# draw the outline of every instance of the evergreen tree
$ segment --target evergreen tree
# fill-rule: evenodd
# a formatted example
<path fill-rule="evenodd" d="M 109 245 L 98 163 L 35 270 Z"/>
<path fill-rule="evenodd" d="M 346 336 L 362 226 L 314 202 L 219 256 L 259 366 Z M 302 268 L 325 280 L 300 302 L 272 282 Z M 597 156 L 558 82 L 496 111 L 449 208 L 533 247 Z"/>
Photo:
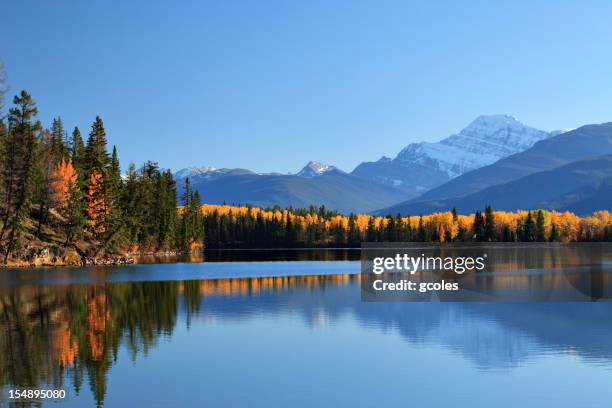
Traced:
<path fill-rule="evenodd" d="M 85 154 L 83 160 L 82 169 L 88 178 L 94 169 L 98 170 L 105 177 L 110 161 L 109 155 L 107 151 L 107 141 L 103 121 L 98 115 L 93 123 L 85 149 Z"/>
<path fill-rule="evenodd" d="M 376 230 L 375 218 L 373 217 L 369 217 L 366 232 L 366 241 L 369 242 L 375 242 L 377 237 Z"/>
<path fill-rule="evenodd" d="M 418 229 L 418 238 L 420 242 L 427 242 L 429 241 L 427 232 L 424 225 L 423 216 L 419 216 Z"/>
<path fill-rule="evenodd" d="M 83 195 L 76 180 L 70 180 L 68 186 L 69 197 L 65 205 L 60 208 L 60 212 L 64 218 L 63 225 L 66 237 L 64 245 L 67 246 L 73 244 L 75 240 L 82 238 L 84 228 L 86 224 L 86 220 L 84 210 L 84 206 Z"/>
<path fill-rule="evenodd" d="M 81 182 L 87 171 L 83 166 L 83 162 L 85 158 L 85 147 L 81 133 L 78 127 L 75 127 L 72 133 L 72 137 L 70 145 L 70 155 L 73 165 L 77 171 L 81 180 Z"/>
<path fill-rule="evenodd" d="M 123 225 L 123 220 L 120 201 L 122 184 L 120 166 L 117 153 L 117 149 L 114 145 L 105 181 L 105 200 L 107 217 L 106 226 L 108 233 L 105 239 L 105 245 L 115 245 L 120 243 L 121 238 L 120 236 Z"/>
<path fill-rule="evenodd" d="M 186 250 L 191 250 L 200 244 L 205 241 L 205 233 L 203 230 L 203 222 L 201 214 L 201 201 L 199 192 L 192 190 L 190 179 L 186 177 L 184 191 L 182 198 L 184 205 L 181 218 L 181 239 L 182 247 Z M 231 221 L 231 215 L 221 217 L 219 224 L 219 240 L 223 242 L 229 239 L 231 232 L 229 228 Z"/>
<path fill-rule="evenodd" d="M 50 149 L 53 162 L 54 165 L 58 163 L 61 159 L 67 160 L 69 157 L 69 152 L 67 144 L 66 146 L 65 136 L 66 132 L 65 132 L 63 123 L 60 117 L 58 117 L 53 119 L 51 131 L 50 144 Z"/>
<path fill-rule="evenodd" d="M 485 208 L 485 212 L 484 223 L 485 224 L 484 231 L 484 241 L 489 242 L 493 242 L 497 240 L 495 222 L 493 211 L 491 206 L 487 205 Z"/>
<path fill-rule="evenodd" d="M 385 241 L 388 242 L 396 242 L 397 240 L 397 232 L 396 227 L 395 220 L 392 215 L 387 215 L 386 220 L 386 228 L 385 226 L 386 234 Z"/>
<path fill-rule="evenodd" d="M 485 241 L 485 220 L 480 211 L 476 211 L 473 224 L 473 234 L 475 241 L 480 242 Z"/>
<path fill-rule="evenodd" d="M 556 242 L 560 241 L 560 234 L 557 226 L 553 223 L 551 227 L 551 234 L 549 240 L 551 242 Z"/>
<path fill-rule="evenodd" d="M 536 240 L 539 242 L 546 242 L 545 221 L 544 214 L 542 210 L 538 210 L 536 218 Z"/>
<path fill-rule="evenodd" d="M 42 133 L 39 152 L 39 157 L 37 161 L 35 189 L 34 194 L 34 201 L 38 206 L 37 236 L 41 238 L 42 226 L 47 223 L 49 216 L 49 210 L 56 205 L 54 186 L 56 182 L 56 173 L 55 171 L 57 163 L 57 151 L 54 151 L 53 136 L 46 128 Z M 60 161 L 64 162 L 63 157 Z"/>
<path fill-rule="evenodd" d="M 7 233 L 7 244 L 5 250 L 5 263 L 13 250 L 18 246 L 26 218 L 29 214 L 29 207 L 35 187 L 34 183 L 36 168 L 38 141 L 37 135 L 42 127 L 39 121 L 34 121 L 38 111 L 32 98 L 26 91 L 22 91 L 13 101 L 15 106 L 9 110 L 9 126 L 8 133 L 2 144 L 2 160 L 4 164 L 3 175 L 3 204 L 2 213 L 3 225 L 0 234 L 0 241 Z"/>
<path fill-rule="evenodd" d="M 357 223 L 357 218 L 355 214 L 351 213 L 348 219 L 348 242 L 349 246 L 354 247 L 359 245 L 361 241 L 361 235 Z"/>
<path fill-rule="evenodd" d="M 536 223 L 533 218 L 532 212 L 529 211 L 526 218 L 523 230 L 523 240 L 527 242 L 532 242 L 536 241 L 537 236 L 536 229 Z"/>

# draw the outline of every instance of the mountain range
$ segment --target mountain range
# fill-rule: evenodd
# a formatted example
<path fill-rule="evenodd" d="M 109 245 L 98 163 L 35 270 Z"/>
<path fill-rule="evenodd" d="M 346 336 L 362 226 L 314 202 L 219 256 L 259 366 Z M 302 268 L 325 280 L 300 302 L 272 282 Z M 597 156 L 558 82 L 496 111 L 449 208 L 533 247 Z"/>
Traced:
<path fill-rule="evenodd" d="M 530 148 L 537 142 L 560 133 L 558 132 L 545 132 L 525 125 L 508 115 L 490 115 L 478 117 L 457 134 L 452 135 L 436 143 L 424 142 L 410 144 L 399 152 L 394 159 L 384 157 L 375 162 L 366 162 L 357 166 L 351 174 L 395 186 L 400 186 L 422 193 L 470 171 L 493 163 L 503 158 Z"/>
<path fill-rule="evenodd" d="M 324 205 L 344 213 L 357 212 L 423 214 L 455 208 L 464 213 L 480 209 L 488 203 L 499 209 L 542 208 L 568 209 L 584 213 L 610 205 L 606 198 L 611 196 L 612 172 L 609 166 L 609 157 L 592 158 L 612 154 L 612 123 L 585 126 L 567 131 L 546 132 L 527 126 L 508 115 L 490 115 L 478 117 L 461 131 L 436 143 L 424 142 L 409 144 L 392 159 L 384 157 L 377 161 L 360 163 L 350 174 L 334 166 L 311 161 L 295 174 L 258 173 L 245 169 L 214 168 L 206 166 L 186 168 L 174 173 L 180 187 L 186 177 L 190 177 L 193 187 L 198 190 L 206 203 L 248 204 L 263 207 L 282 206 L 304 207 Z"/>
<path fill-rule="evenodd" d="M 605 155 L 612 154 L 612 122 L 598 125 L 586 125 L 539 142 L 529 149 L 467 173 L 425 193 L 417 198 L 378 211 L 378 213 L 389 213 L 421 214 L 449 210 L 455 207 L 461 212 L 479 210 L 486 204 L 496 204 L 493 208 L 535 208 L 540 204 L 530 201 L 535 197 L 543 198 L 539 193 L 549 190 L 550 184 L 564 184 L 568 187 L 578 188 L 585 187 L 578 182 L 581 178 L 585 184 L 597 172 L 597 181 L 612 177 L 612 173 L 607 167 L 600 176 L 597 168 L 592 168 L 593 172 L 588 171 L 588 166 L 594 166 L 599 162 L 584 159 Z M 581 167 L 579 174 L 566 172 L 567 168 L 561 166 L 582 160 L 587 168 Z M 557 197 L 549 196 L 549 208 L 557 208 L 553 203 Z M 600 206 L 610 206 L 611 202 L 602 202 Z M 574 208 L 570 205 L 563 208 Z"/>
<path fill-rule="evenodd" d="M 424 214 L 441 211 L 449 211 L 453 208 L 457 208 L 460 213 L 469 213 L 480 210 L 487 204 L 498 210 L 512 211 L 519 209 L 532 209 L 571 210 L 580 214 L 587 214 L 606 208 L 601 205 L 611 206 L 612 201 L 600 201 L 606 196 L 610 196 L 612 176 L 612 155 L 605 155 L 581 160 L 547 171 L 537 172 L 510 182 L 495 185 L 465 196 L 435 201 L 429 201 L 406 205 L 402 204 L 378 211 L 379 214 L 395 213 L 399 212 L 403 214 Z"/>
<path fill-rule="evenodd" d="M 199 191 L 206 203 L 217 204 L 225 203 L 239 205 L 249 204 L 260 207 L 272 207 L 276 205 L 283 207 L 306 208 L 310 206 L 325 206 L 343 213 L 372 211 L 405 200 L 410 195 L 398 189 L 348 174 L 334 167 L 311 161 L 295 175 L 271 174 L 261 174 L 242 169 L 230 169 L 198 168 L 182 170 L 176 173 L 180 189 L 185 177 L 189 176 L 193 188 Z"/>

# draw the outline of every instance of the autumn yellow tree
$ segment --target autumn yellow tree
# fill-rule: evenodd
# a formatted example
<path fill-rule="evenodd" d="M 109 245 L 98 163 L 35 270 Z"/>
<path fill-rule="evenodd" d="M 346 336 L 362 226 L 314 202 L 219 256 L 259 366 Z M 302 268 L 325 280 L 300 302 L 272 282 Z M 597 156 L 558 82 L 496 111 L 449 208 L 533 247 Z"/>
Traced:
<path fill-rule="evenodd" d="M 108 213 L 106 202 L 104 180 L 103 174 L 95 168 L 91 173 L 87 186 L 85 211 L 87 216 L 87 223 L 89 231 L 93 234 L 94 237 L 101 238 L 106 231 L 106 221 Z"/>
<path fill-rule="evenodd" d="M 70 198 L 71 188 L 72 185 L 76 185 L 77 181 L 77 174 L 70 159 L 66 162 L 63 158 L 54 170 L 53 185 L 53 189 L 55 197 L 54 201 L 57 207 L 61 209 L 66 207 Z"/>

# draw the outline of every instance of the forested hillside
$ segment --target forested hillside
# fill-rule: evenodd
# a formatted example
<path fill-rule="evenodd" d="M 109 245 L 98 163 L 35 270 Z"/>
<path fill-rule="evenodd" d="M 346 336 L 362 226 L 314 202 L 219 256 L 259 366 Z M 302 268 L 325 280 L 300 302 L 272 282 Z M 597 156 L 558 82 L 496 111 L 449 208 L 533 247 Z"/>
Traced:
<path fill-rule="evenodd" d="M 85 140 L 79 128 L 75 127 L 68 131 L 60 117 L 55 118 L 48 129 L 37 118 L 38 109 L 34 100 L 25 90 L 14 97 L 7 116 L 0 121 L 0 248 L 3 263 L 31 262 L 37 258 L 43 258 L 45 263 L 79 263 L 85 260 L 108 259 L 132 250 L 182 250 L 197 247 L 202 229 L 192 224 L 191 211 L 177 213 L 177 195 L 176 184 L 170 171 L 161 171 L 156 163 L 148 162 L 137 168 L 132 164 L 123 178 L 116 147 L 108 148 L 103 119 L 96 117 Z M 199 194 L 186 190 L 184 201 L 199 207 Z"/>

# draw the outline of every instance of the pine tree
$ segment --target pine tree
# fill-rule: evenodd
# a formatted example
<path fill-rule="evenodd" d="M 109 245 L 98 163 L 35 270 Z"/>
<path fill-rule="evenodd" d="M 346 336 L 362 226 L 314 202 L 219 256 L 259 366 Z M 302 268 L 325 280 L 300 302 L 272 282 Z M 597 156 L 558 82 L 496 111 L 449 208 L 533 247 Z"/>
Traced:
<path fill-rule="evenodd" d="M 158 203 L 157 208 L 159 209 L 158 218 L 159 222 L 158 243 L 158 248 L 174 248 L 176 244 L 176 239 L 178 219 L 178 214 L 176 209 L 177 203 L 177 197 L 176 184 L 170 170 L 165 170 L 159 179 L 157 191 Z"/>
<path fill-rule="evenodd" d="M 493 242 L 497 240 L 494 214 L 491 206 L 487 205 L 485 208 L 484 225 L 485 223 L 484 232 L 484 241 L 489 242 Z"/>
<path fill-rule="evenodd" d="M 523 229 L 523 240 L 527 242 L 532 242 L 536 241 L 537 236 L 536 233 L 536 224 L 533 218 L 532 212 L 530 211 L 529 210 Z"/>
<path fill-rule="evenodd" d="M 117 149 L 114 145 L 105 182 L 105 199 L 107 218 L 107 224 L 108 234 L 105 243 L 107 245 L 112 245 L 117 244 L 120 240 L 120 235 L 123 224 L 123 220 L 120 202 L 122 184 L 120 166 L 117 153 Z"/>
<path fill-rule="evenodd" d="M 476 211 L 473 224 L 473 232 L 474 238 L 477 242 L 481 242 L 485 241 L 485 220 L 481 212 L 477 211 Z"/>
<path fill-rule="evenodd" d="M 89 177 L 94 169 L 101 173 L 105 177 L 110 161 L 110 160 L 107 150 L 107 141 L 103 121 L 98 115 L 93 124 L 85 149 L 85 154 L 83 160 L 83 166 L 81 170 Z"/>
<path fill-rule="evenodd" d="M 38 215 L 37 236 L 41 238 L 42 230 L 42 226 L 47 223 L 50 209 L 56 206 L 54 186 L 56 182 L 56 151 L 54 151 L 53 136 L 49 131 L 45 129 L 42 134 L 39 151 L 40 151 L 37 168 L 36 176 L 34 201 L 38 206 Z M 63 163 L 65 159 L 62 158 L 59 160 Z"/>
<path fill-rule="evenodd" d="M 372 217 L 369 217 L 366 232 L 366 241 L 369 242 L 375 242 L 377 236 L 376 232 L 375 217 L 370 216 Z"/>
<path fill-rule="evenodd" d="M 361 241 L 361 235 L 357 223 L 357 217 L 351 213 L 348 219 L 348 242 L 351 247 L 358 246 Z"/>
<path fill-rule="evenodd" d="M 544 214 L 542 210 L 538 210 L 536 217 L 536 240 L 539 242 L 546 242 L 545 221 Z"/>
<path fill-rule="evenodd" d="M 560 234 L 557 226 L 553 223 L 551 227 L 551 234 L 549 240 L 551 242 L 556 242 L 560 241 Z"/>
<path fill-rule="evenodd" d="M 81 133 L 78 127 L 75 127 L 73 131 L 70 146 L 70 157 L 72 161 L 74 167 L 77 171 L 79 173 L 79 177 L 83 178 L 85 171 L 83 168 L 82 163 L 85 157 L 85 147 Z"/>
<path fill-rule="evenodd" d="M 4 191 L 2 214 L 3 224 L 0 234 L 0 241 L 7 232 L 7 245 L 5 249 L 5 262 L 18 244 L 26 219 L 29 214 L 29 207 L 34 190 L 38 144 L 37 134 L 42 128 L 40 122 L 34 120 L 38 112 L 35 103 L 32 98 L 25 90 L 13 99 L 15 107 L 9 110 L 9 126 L 8 133 L 2 144 L 2 152 Z"/>
<path fill-rule="evenodd" d="M 67 160 L 69 155 L 68 147 L 65 142 L 65 135 L 66 133 L 64 129 L 63 123 L 60 117 L 58 117 L 53 119 L 51 131 L 50 144 L 51 155 L 53 160 L 54 165 L 58 163 L 61 159 Z"/>
<path fill-rule="evenodd" d="M 423 217 L 422 215 L 419 216 L 418 229 L 418 233 L 417 231 L 418 236 L 418 240 L 421 242 L 428 242 L 429 240 L 429 235 L 425 227 Z"/>

